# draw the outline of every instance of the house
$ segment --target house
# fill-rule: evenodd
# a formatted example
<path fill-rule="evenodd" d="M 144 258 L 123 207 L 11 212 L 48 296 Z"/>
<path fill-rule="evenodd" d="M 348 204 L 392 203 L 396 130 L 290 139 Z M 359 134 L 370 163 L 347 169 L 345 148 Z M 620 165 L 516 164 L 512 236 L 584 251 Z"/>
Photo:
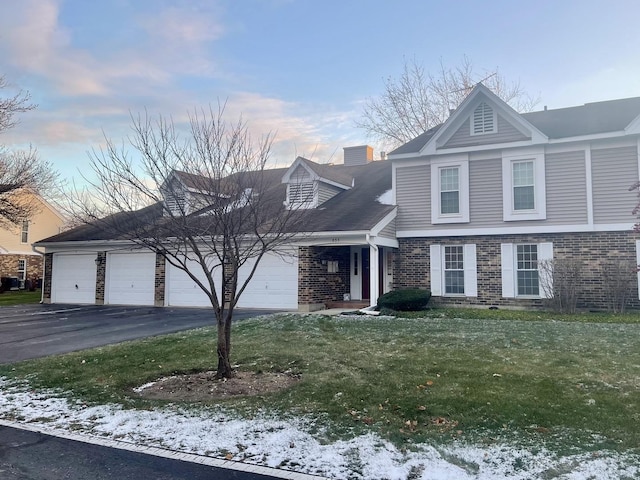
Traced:
<path fill-rule="evenodd" d="M 638 197 L 630 188 L 639 179 L 640 97 L 587 104 L 582 106 L 518 114 L 482 85 L 478 85 L 444 124 L 425 133 L 390 153 L 389 157 L 393 164 L 394 202 L 398 209 L 395 234 L 399 244 L 395 276 L 396 286 L 429 288 L 438 302 L 450 304 L 535 307 L 550 294 L 548 272 L 541 268 L 544 262 L 560 260 L 582 266 L 578 283 L 580 308 L 606 308 L 613 291 L 606 281 L 612 274 L 626 277 L 634 290 L 632 305 L 638 307 L 638 280 L 635 271 L 640 252 L 632 227 L 636 219 L 632 213 Z"/>
<path fill-rule="evenodd" d="M 325 165 L 298 156 L 289 167 L 265 171 L 264 188 L 291 207 L 305 211 L 305 228 L 298 231 L 283 251 L 270 253 L 263 258 L 237 306 L 313 311 L 345 300 L 375 305 L 378 296 L 393 289 L 412 287 L 431 289 L 434 300 L 442 304 L 512 307 L 540 307 L 557 281 L 542 265 L 561 261 L 583 265 L 578 282 L 581 308 L 606 308 L 612 292 L 608 280 L 613 272 L 635 291 L 629 305 L 640 308 L 636 265 L 640 256 L 640 247 L 633 230 L 636 193 L 628 189 L 639 180 L 640 98 L 622 99 L 574 107 L 519 114 L 480 83 L 442 125 L 428 131 L 390 153 L 387 160 L 374 161 L 371 146 L 345 147 L 343 165 Z M 153 252 L 136 250 L 130 243 L 95 226 L 83 226 L 38 242 L 46 252 L 44 300 L 55 303 L 131 304 L 165 306 L 207 306 L 208 300 L 189 277 Z M 208 195 L 207 179 L 175 171 L 164 184 L 165 203 L 186 216 L 215 198 Z M 134 221 L 143 222 L 144 216 L 157 214 L 158 205 L 141 210 Z M 240 268 L 240 279 L 245 278 L 250 265 Z M 247 190 L 246 195 L 262 194 Z"/>
<path fill-rule="evenodd" d="M 391 162 L 374 160 L 371 146 L 345 148 L 345 163 L 340 165 L 322 165 L 299 156 L 289 168 L 270 169 L 262 173 L 263 191 L 246 194 L 277 195 L 280 202 L 303 213 L 306 231 L 298 231 L 291 244 L 264 256 L 237 306 L 245 308 L 266 308 L 311 311 L 348 299 L 364 306 L 375 302 L 379 295 L 390 290 L 393 284 L 393 252 L 398 245 L 394 235 L 396 209 L 391 203 Z M 169 306 L 209 306 L 209 299 L 188 275 L 154 252 L 139 249 L 113 232 L 94 225 L 85 225 L 41 241 L 37 244 L 46 251 L 44 301 L 53 303 L 118 304 Z M 162 186 L 166 207 L 177 213 L 190 215 L 207 201 L 215 202 L 207 185 L 210 179 L 174 171 Z M 159 205 L 151 205 L 127 219 L 132 225 L 145 223 L 145 216 L 161 215 Z M 240 282 L 244 281 L 252 267 L 250 263 L 239 269 Z M 199 266 L 194 261 L 192 271 L 200 279 Z"/>
<path fill-rule="evenodd" d="M 20 224 L 16 225 L 5 223 L 0 231 L 0 277 L 4 278 L 8 277 L 17 278 L 17 285 L 9 285 L 9 282 L 5 282 L 4 288 L 24 288 L 27 281 L 35 283 L 43 277 L 43 258 L 42 254 L 33 249 L 32 245 L 37 241 L 59 233 L 63 228 L 65 220 L 58 210 L 41 197 L 33 194 L 27 194 L 31 197 L 30 201 L 34 204 L 33 213 L 29 218 L 25 218 Z"/>

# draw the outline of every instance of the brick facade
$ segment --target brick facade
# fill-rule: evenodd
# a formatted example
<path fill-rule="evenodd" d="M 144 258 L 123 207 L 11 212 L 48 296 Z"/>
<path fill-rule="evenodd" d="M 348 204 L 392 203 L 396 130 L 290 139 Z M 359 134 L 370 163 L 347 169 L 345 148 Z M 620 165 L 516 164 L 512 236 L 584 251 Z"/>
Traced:
<path fill-rule="evenodd" d="M 328 302 L 342 301 L 345 293 L 350 293 L 350 247 L 300 247 L 298 261 L 298 297 L 299 311 L 310 311 L 323 309 Z M 338 273 L 328 273 L 327 266 L 328 261 L 338 261 Z"/>
<path fill-rule="evenodd" d="M 52 281 L 53 255 L 52 253 L 46 253 L 44 260 L 44 267 L 43 290 L 43 303 L 51 303 Z"/>
<path fill-rule="evenodd" d="M 545 234 L 484 236 L 421 238 L 399 238 L 399 249 L 395 264 L 394 288 L 421 288 L 430 289 L 430 269 L 429 248 L 431 244 L 453 245 L 476 244 L 478 297 L 433 297 L 438 304 L 459 305 L 529 307 L 541 307 L 544 303 L 539 299 L 502 298 L 501 259 L 501 243 L 531 243 L 552 242 L 554 259 L 567 259 L 579 261 L 583 266 L 579 287 L 578 309 L 606 309 L 608 305 L 608 294 L 602 280 L 604 269 L 613 262 L 624 261 L 632 265 L 636 264 L 636 235 L 630 231 L 621 232 L 601 232 Z M 632 294 L 627 306 L 633 308 L 639 308 L 637 275 L 630 275 Z"/>
<path fill-rule="evenodd" d="M 154 305 L 158 307 L 164 306 L 165 300 L 165 284 L 166 262 L 165 257 L 158 253 L 156 253 L 155 266 L 154 300 Z"/>
<path fill-rule="evenodd" d="M 96 284 L 95 295 L 95 305 L 104 305 L 105 294 L 106 274 L 106 251 L 98 252 L 97 253 Z"/>
<path fill-rule="evenodd" d="M 20 277 L 18 268 L 19 260 L 22 259 L 26 262 L 26 280 L 35 284 L 43 278 L 43 257 L 40 255 L 1 254 L 0 257 L 0 277 Z"/>

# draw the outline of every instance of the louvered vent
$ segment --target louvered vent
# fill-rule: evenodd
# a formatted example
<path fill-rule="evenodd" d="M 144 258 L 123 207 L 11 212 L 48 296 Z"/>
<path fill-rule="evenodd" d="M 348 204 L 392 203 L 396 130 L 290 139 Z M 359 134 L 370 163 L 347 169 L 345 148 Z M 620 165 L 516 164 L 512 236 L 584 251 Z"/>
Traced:
<path fill-rule="evenodd" d="M 478 105 L 473 114 L 472 134 L 474 135 L 490 133 L 494 133 L 496 130 L 494 110 L 484 102 L 483 102 Z"/>
<path fill-rule="evenodd" d="M 313 182 L 305 182 L 303 183 L 293 183 L 289 184 L 289 205 L 293 207 L 300 207 L 305 208 L 312 207 L 314 202 L 314 186 Z"/>

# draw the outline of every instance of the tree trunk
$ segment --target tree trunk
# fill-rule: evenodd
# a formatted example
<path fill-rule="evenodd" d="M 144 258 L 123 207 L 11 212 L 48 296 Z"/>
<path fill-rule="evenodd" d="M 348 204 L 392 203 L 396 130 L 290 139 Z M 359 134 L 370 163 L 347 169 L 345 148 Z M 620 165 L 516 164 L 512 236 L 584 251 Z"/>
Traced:
<path fill-rule="evenodd" d="M 232 378 L 233 373 L 230 362 L 230 325 L 227 328 L 227 320 L 230 324 L 230 318 L 218 319 L 217 326 L 218 339 L 217 344 L 218 365 L 217 369 L 216 378 L 220 379 L 225 378 Z"/>

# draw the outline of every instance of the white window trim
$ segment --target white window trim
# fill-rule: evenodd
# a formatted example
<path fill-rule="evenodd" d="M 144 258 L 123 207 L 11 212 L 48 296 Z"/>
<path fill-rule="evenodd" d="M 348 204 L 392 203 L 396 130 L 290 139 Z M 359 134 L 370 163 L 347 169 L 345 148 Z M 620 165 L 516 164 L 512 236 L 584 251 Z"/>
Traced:
<path fill-rule="evenodd" d="M 439 244 L 432 244 L 430 247 L 430 264 L 431 292 L 432 296 L 457 297 L 477 297 L 477 269 L 476 244 L 463 244 L 464 282 L 464 294 L 446 294 L 444 277 L 445 273 L 444 267 L 445 263 L 444 255 L 445 253 L 445 245 Z"/>
<path fill-rule="evenodd" d="M 536 244 L 538 247 L 537 257 L 539 262 L 544 261 L 553 261 L 553 244 L 550 242 L 518 242 L 518 244 L 508 243 L 501 244 L 501 262 L 502 298 L 547 298 L 547 292 L 541 287 L 540 287 L 538 296 L 524 295 L 517 295 L 517 252 L 516 245 L 525 244 Z M 552 287 L 551 279 L 544 278 L 545 271 L 538 268 L 540 285 L 544 281 L 550 282 L 547 284 Z"/>
<path fill-rule="evenodd" d="M 24 281 L 26 280 L 27 276 L 27 260 L 24 258 L 20 258 L 18 261 L 18 271 L 17 269 L 19 280 Z M 24 265 L 24 269 L 20 269 L 20 262 Z"/>
<path fill-rule="evenodd" d="M 467 154 L 436 161 L 431 164 L 431 224 L 457 223 L 469 223 L 469 165 L 468 156 Z M 441 207 L 440 184 L 440 168 L 458 167 L 459 171 L 459 201 L 460 211 L 456 214 L 441 214 Z"/>
<path fill-rule="evenodd" d="M 292 182 L 287 184 L 287 205 L 288 209 L 309 209 L 316 208 L 318 203 L 318 186 L 317 181 L 312 181 L 308 182 Z M 308 183 L 312 185 L 313 193 L 312 199 L 306 202 L 292 202 L 290 194 L 291 186 L 294 185 L 298 186 Z"/>
<path fill-rule="evenodd" d="M 30 227 L 30 221 L 28 220 L 23 220 L 21 223 L 21 227 L 20 236 L 21 244 L 27 244 L 29 243 Z M 26 237 L 26 240 L 22 240 Z"/>
<path fill-rule="evenodd" d="M 503 208 L 503 221 L 542 220 L 546 219 L 546 197 L 545 174 L 545 161 L 544 152 L 538 149 L 518 154 L 503 154 L 502 159 Z M 512 168 L 512 164 L 523 161 L 533 161 L 534 169 L 534 208 L 530 210 L 514 210 L 514 204 L 513 173 Z"/>
<path fill-rule="evenodd" d="M 498 129 L 497 120 L 497 113 L 495 108 L 491 105 L 485 101 L 483 101 L 476 105 L 471 114 L 469 120 L 470 136 L 476 136 L 492 134 L 497 133 Z M 483 104 L 484 104 L 491 109 L 493 118 L 493 129 L 489 131 L 488 130 L 484 130 L 480 132 L 475 132 L 474 127 L 474 123 L 475 111 Z"/>

